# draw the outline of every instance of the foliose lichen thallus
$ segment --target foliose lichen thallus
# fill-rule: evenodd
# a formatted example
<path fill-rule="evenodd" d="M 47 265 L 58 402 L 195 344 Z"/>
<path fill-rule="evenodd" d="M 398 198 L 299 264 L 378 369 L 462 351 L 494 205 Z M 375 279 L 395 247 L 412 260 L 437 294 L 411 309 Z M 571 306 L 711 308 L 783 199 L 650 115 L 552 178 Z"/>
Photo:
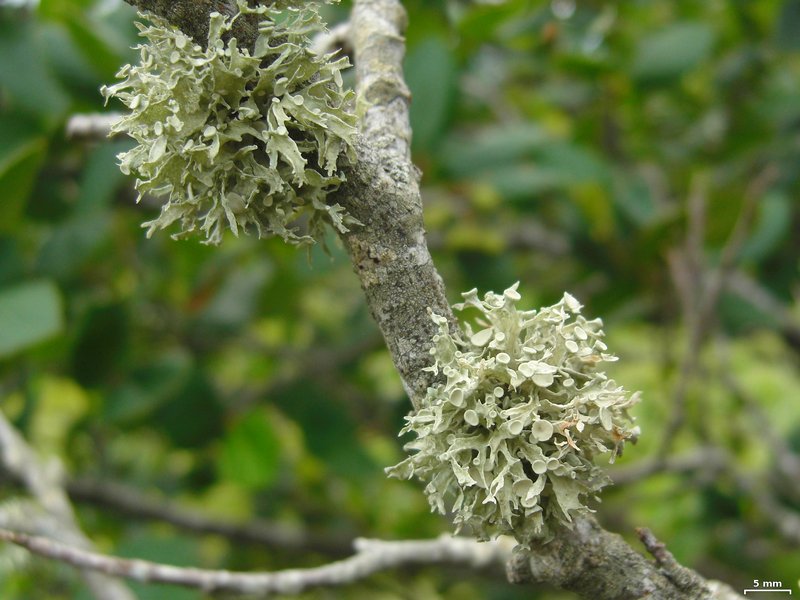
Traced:
<path fill-rule="evenodd" d="M 502 534 L 513 535 L 524 546 L 533 538 L 548 540 L 559 526 L 570 525 L 574 517 L 590 512 L 589 502 L 610 480 L 592 460 L 599 455 L 608 454 L 611 462 L 621 453 L 624 441 L 635 440 L 639 433 L 627 411 L 639 400 L 639 393 L 629 394 L 601 370 L 602 364 L 616 360 L 603 341 L 602 321 L 584 319 L 579 302 L 567 293 L 557 304 L 536 310 L 521 310 L 516 307 L 521 298 L 516 283 L 502 294 L 488 293 L 480 300 L 475 289 L 462 295 L 466 299 L 455 309 L 477 309 L 479 330 L 465 324 L 460 332 L 451 335 L 446 318 L 432 313 L 431 317 L 438 326 L 431 351 L 435 363 L 429 369 L 442 380 L 429 389 L 421 409 L 409 416 L 401 434 L 411 432 L 417 437 L 405 446 L 411 455 L 386 471 L 393 477 L 422 479 L 432 509 L 443 514 L 452 510 L 457 528 L 467 525 L 478 538 L 488 540 Z"/>
<path fill-rule="evenodd" d="M 166 198 L 159 216 L 144 224 L 148 234 L 178 224 L 177 238 L 198 230 L 208 243 L 218 244 L 226 228 L 235 233 L 253 231 L 260 236 L 278 235 L 290 243 L 308 243 L 323 236 L 325 224 L 344 232 L 356 222 L 339 205 L 328 202 L 328 196 L 343 181 L 342 166 L 355 162 L 353 93 L 344 89 L 340 72 L 349 66 L 347 58 L 317 55 L 310 49 L 310 36 L 324 27 L 314 2 L 281 1 L 251 9 L 244 0 L 238 0 L 239 13 L 233 16 L 212 13 L 206 46 L 199 44 L 159 17 L 147 14 L 150 25 L 136 24 L 146 41 L 138 47 L 142 58 L 137 66 L 126 65 L 117 75 L 124 80 L 101 90 L 106 98 L 117 97 L 129 110 L 112 129 L 132 136 L 138 145 L 119 155 L 121 171 L 134 174 L 140 199 L 143 194 Z M 234 21 L 244 13 L 257 13 L 260 20 L 254 48 L 243 48 L 230 34 Z M 306 220 L 304 233 L 295 226 L 300 218 Z"/>

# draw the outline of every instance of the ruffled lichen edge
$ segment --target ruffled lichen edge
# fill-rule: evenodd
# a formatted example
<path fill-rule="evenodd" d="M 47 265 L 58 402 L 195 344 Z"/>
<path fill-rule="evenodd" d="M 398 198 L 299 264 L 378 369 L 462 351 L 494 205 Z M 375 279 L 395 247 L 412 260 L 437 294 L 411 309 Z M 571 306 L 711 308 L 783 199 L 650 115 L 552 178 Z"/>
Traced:
<path fill-rule="evenodd" d="M 140 199 L 143 194 L 167 198 L 158 217 L 144 224 L 149 234 L 179 224 L 178 238 L 199 231 L 207 243 L 219 243 L 225 230 L 255 233 L 259 236 L 278 236 L 291 243 L 308 243 L 322 238 L 326 224 L 341 232 L 358 223 L 337 204 L 328 204 L 327 197 L 345 179 L 341 168 L 355 163 L 356 118 L 353 112 L 353 92 L 344 89 L 341 72 L 350 65 L 347 59 L 333 55 L 319 56 L 310 50 L 310 36 L 324 28 L 313 2 L 280 2 L 254 8 L 239 0 L 237 16 L 212 14 L 205 48 L 159 17 L 146 14 L 152 25 L 137 24 L 147 42 L 138 46 L 142 58 L 137 66 L 126 65 L 117 75 L 124 80 L 101 90 L 107 99 L 115 96 L 130 110 L 112 129 L 135 138 L 137 146 L 119 156 L 121 171 L 134 174 Z M 234 21 L 243 13 L 259 14 L 259 33 L 252 52 L 229 37 Z"/>
<path fill-rule="evenodd" d="M 452 333 L 446 318 L 430 313 L 438 328 L 431 350 L 434 363 L 429 369 L 443 380 L 429 389 L 422 407 L 409 416 L 401 434 L 412 433 L 417 437 L 405 446 L 411 455 L 386 471 L 393 477 L 422 479 L 432 509 L 442 514 L 452 511 L 457 529 L 467 525 L 479 539 L 490 539 L 502 534 L 514 535 L 520 543 L 550 538 L 559 526 L 569 526 L 575 517 L 593 511 L 588 504 L 610 480 L 593 461 L 598 455 L 609 454 L 611 463 L 622 451 L 624 443 L 639 436 L 627 409 L 639 401 L 639 393 L 630 394 L 599 368 L 617 358 L 607 352 L 601 320 L 583 318 L 579 302 L 568 293 L 556 304 L 536 310 L 519 310 L 516 305 L 521 298 L 516 283 L 502 294 L 488 293 L 480 300 L 475 289 L 464 294 L 464 302 L 453 307 L 460 310 L 477 309 L 479 330 L 465 323 L 460 332 Z"/>

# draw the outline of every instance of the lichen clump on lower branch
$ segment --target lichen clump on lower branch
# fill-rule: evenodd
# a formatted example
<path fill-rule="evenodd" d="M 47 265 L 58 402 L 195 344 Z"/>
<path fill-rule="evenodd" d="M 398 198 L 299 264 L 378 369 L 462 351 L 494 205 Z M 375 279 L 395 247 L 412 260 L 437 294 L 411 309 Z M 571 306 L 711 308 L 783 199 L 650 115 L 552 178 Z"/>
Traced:
<path fill-rule="evenodd" d="M 148 42 L 140 45 L 141 64 L 124 67 L 117 75 L 125 80 L 101 90 L 107 98 L 118 97 L 130 110 L 111 130 L 130 134 L 139 144 L 119 157 L 122 172 L 136 174 L 138 192 L 168 197 L 158 218 L 145 224 L 149 233 L 180 223 L 179 237 L 199 229 L 209 243 L 218 243 L 226 228 L 235 234 L 252 229 L 260 236 L 276 235 L 291 243 L 304 243 L 321 238 L 326 223 L 343 232 L 356 221 L 325 198 L 343 182 L 341 166 L 355 163 L 354 137 L 356 133 L 352 91 L 344 90 L 340 71 L 349 66 L 348 59 L 316 55 L 310 48 L 310 35 L 324 28 L 313 2 L 285 1 L 249 8 L 245 0 L 238 0 L 239 13 L 233 17 L 212 13 L 205 48 L 162 19 L 148 14 L 153 26 L 137 25 Z M 229 38 L 233 21 L 245 13 L 259 13 L 259 32 L 252 51 Z M 290 225 L 307 216 L 307 234 L 300 234 Z"/>
<path fill-rule="evenodd" d="M 479 539 L 490 539 L 502 534 L 512 535 L 525 546 L 534 538 L 548 540 L 558 526 L 571 524 L 573 517 L 590 512 L 588 501 L 611 480 L 592 460 L 600 454 L 610 454 L 611 463 L 621 452 L 625 440 L 635 441 L 639 431 L 626 411 L 639 400 L 639 393 L 629 394 L 598 367 L 615 359 L 603 342 L 602 321 L 586 319 L 580 315 L 581 305 L 568 293 L 555 305 L 536 310 L 518 310 L 515 305 L 520 299 L 516 284 L 500 295 L 489 292 L 480 300 L 475 289 L 464 294 L 465 301 L 455 309 L 476 308 L 480 313 L 477 332 L 467 323 L 460 333 L 450 334 L 446 318 L 431 313 L 439 329 L 433 340 L 431 372 L 443 375 L 444 382 L 429 388 L 421 409 L 409 416 L 401 433 L 414 432 L 416 439 L 405 445 L 411 456 L 387 471 L 392 477 L 407 478 L 414 476 L 427 483 L 425 490 L 433 510 L 443 514 L 450 510 L 459 529 L 466 524 Z"/>

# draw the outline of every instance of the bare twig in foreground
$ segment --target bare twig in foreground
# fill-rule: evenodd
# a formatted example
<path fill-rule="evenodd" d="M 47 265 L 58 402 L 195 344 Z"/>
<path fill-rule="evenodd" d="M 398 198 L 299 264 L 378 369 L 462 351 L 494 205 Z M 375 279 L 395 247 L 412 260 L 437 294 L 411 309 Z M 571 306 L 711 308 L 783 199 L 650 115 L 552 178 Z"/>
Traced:
<path fill-rule="evenodd" d="M 718 581 L 704 581 L 693 571 L 679 564 L 667 549 L 664 543 L 660 542 L 648 528 L 637 528 L 637 535 L 647 550 L 655 560 L 656 564 L 667 577 L 680 589 L 691 590 L 703 586 L 710 592 L 709 598 L 724 600 L 743 598 L 728 585 Z"/>
<path fill-rule="evenodd" d="M 60 464 L 54 461 L 43 463 L 0 411 L 0 458 L 4 469 L 24 483 L 25 487 L 38 503 L 49 518 L 51 535 L 73 546 L 88 549 L 92 548 L 92 543 L 79 528 L 73 509 L 61 484 L 62 474 Z M 134 600 L 134 597 L 126 587 L 117 581 L 95 573 L 89 573 L 84 576 L 94 596 L 100 600 Z"/>
<path fill-rule="evenodd" d="M 355 542 L 356 554 L 349 558 L 318 567 L 271 572 L 249 573 L 176 567 L 140 560 L 121 559 L 83 550 L 44 538 L 0 529 L 0 539 L 19 545 L 38 555 L 83 569 L 90 570 L 145 583 L 165 583 L 198 589 L 208 593 L 225 592 L 241 594 L 298 594 L 309 589 L 328 586 L 341 586 L 358 581 L 380 571 L 400 567 L 448 563 L 480 568 L 502 564 L 510 557 L 514 542 L 507 538 L 481 543 L 469 538 L 460 538 L 447 535 L 431 540 L 393 542 L 377 540 L 360 539 Z"/>

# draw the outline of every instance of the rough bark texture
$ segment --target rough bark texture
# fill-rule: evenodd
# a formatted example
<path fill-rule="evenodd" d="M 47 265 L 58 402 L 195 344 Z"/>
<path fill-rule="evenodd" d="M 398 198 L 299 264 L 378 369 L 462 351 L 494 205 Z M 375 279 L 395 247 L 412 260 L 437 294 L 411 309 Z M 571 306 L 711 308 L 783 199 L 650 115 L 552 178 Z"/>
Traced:
<path fill-rule="evenodd" d="M 410 157 L 409 93 L 402 76 L 403 38 L 406 16 L 399 0 L 355 0 L 352 16 L 352 30 L 357 72 L 357 108 L 361 123 L 357 165 L 347 172 L 347 181 L 331 200 L 341 204 L 364 225 L 342 236 L 364 290 L 371 313 L 378 324 L 414 406 L 418 407 L 434 377 L 422 368 L 430 364 L 429 350 L 434 328 L 427 314 L 429 308 L 447 317 L 455 328 L 456 323 L 446 299 L 443 284 L 432 262 L 425 240 L 418 176 Z M 545 583 L 574 591 L 585 598 L 604 600 L 647 598 L 654 600 L 683 600 L 695 598 L 741 598 L 727 587 L 698 578 L 690 584 L 672 579 L 662 566 L 637 553 L 618 536 L 602 530 L 593 520 L 580 520 L 574 530 L 566 530 L 548 545 L 532 545 L 531 550 L 519 551 L 508 569 L 511 581 Z M 157 13 L 195 37 L 204 31 L 201 21 L 211 2 L 191 0 L 156 1 L 126 0 L 130 3 Z"/>
<path fill-rule="evenodd" d="M 406 25 L 406 12 L 396 0 L 363 0 L 355 3 L 352 16 L 353 45 L 355 50 L 359 123 L 361 134 L 357 166 L 347 174 L 348 180 L 334 198 L 364 225 L 342 236 L 363 289 L 371 312 L 384 335 L 388 347 L 414 406 L 418 408 L 434 376 L 422 369 L 432 363 L 429 351 L 435 327 L 428 314 L 428 308 L 456 323 L 445 295 L 444 285 L 434 266 L 425 240 L 418 172 L 411 160 L 410 150 L 411 132 L 408 115 L 410 93 L 403 79 L 402 66 L 405 44 L 402 35 Z"/>
<path fill-rule="evenodd" d="M 420 199 L 416 175 L 410 165 L 382 162 L 379 154 L 371 150 L 367 144 L 360 143 L 358 167 L 347 172 L 348 181 L 336 195 L 336 200 L 362 223 L 364 227 L 355 227 L 342 237 L 364 291 L 370 311 L 381 331 L 413 405 L 418 409 L 428 387 L 433 383 L 433 376 L 423 369 L 431 364 L 430 347 L 435 328 L 428 313 L 429 308 L 452 319 L 452 313 L 444 293 L 444 286 L 433 264 L 425 242 Z"/>
<path fill-rule="evenodd" d="M 142 11 L 146 11 L 158 15 L 177 26 L 199 44 L 203 46 L 207 43 L 209 27 L 209 15 L 214 11 L 224 14 L 233 15 L 236 11 L 236 0 L 231 0 L 126 0 L 126 2 Z M 253 48 L 258 32 L 258 17 L 254 15 L 246 15 L 237 19 L 230 34 L 238 39 L 241 47 Z"/>
<path fill-rule="evenodd" d="M 603 530 L 594 519 L 577 520 L 574 529 L 562 529 L 551 542 L 544 544 L 532 544 L 529 552 L 517 548 L 508 566 L 509 580 L 516 583 L 544 582 L 595 600 L 631 600 L 643 598 L 665 600 L 702 600 L 714 598 L 738 598 L 738 595 L 720 595 L 694 572 L 678 565 L 673 569 L 645 560 L 618 535 Z"/>

